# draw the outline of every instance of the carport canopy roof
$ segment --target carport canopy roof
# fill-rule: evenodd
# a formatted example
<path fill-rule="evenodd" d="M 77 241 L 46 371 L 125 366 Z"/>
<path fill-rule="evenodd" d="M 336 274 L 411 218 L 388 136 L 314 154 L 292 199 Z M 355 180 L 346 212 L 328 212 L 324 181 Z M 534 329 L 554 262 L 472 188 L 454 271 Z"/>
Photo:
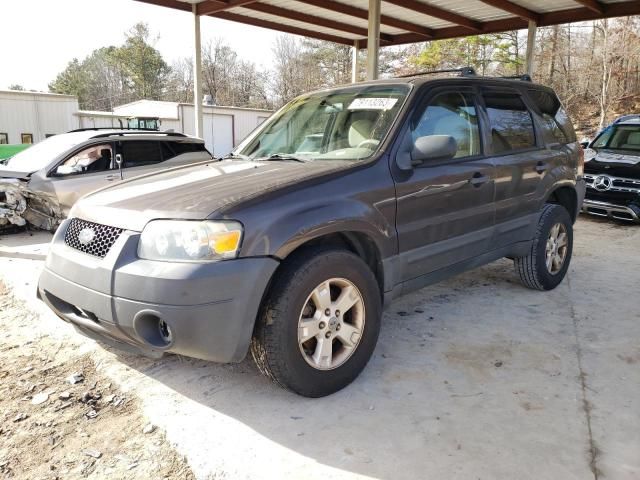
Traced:
<path fill-rule="evenodd" d="M 528 28 L 529 22 L 534 22 L 538 26 L 544 26 L 614 17 L 640 14 L 640 0 L 382 0 L 380 26 L 380 45 L 386 46 Z M 190 12 L 194 11 L 199 15 L 223 19 L 274 30 L 349 45 L 359 40 L 361 47 L 366 47 L 368 20 L 368 0 L 137 0 L 142 2 Z"/>

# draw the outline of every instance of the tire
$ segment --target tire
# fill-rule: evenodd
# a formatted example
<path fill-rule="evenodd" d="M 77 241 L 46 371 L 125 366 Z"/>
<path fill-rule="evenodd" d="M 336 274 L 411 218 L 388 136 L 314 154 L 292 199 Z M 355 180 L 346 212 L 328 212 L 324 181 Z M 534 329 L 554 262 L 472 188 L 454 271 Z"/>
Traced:
<path fill-rule="evenodd" d="M 563 281 L 570 264 L 573 245 L 573 223 L 569 214 L 563 206 L 555 204 L 545 204 L 540 215 L 535 235 L 530 252 L 527 256 L 515 258 L 514 263 L 515 269 L 524 285 L 533 289 L 547 291 L 555 288 Z M 548 247 L 552 253 L 556 251 L 563 259 L 561 263 L 556 259 L 549 268 L 548 263 L 549 258 L 547 255 Z M 559 235 L 555 242 L 552 241 L 550 248 L 548 241 L 553 234 L 552 230 L 559 225 Z M 563 243 L 559 238 L 562 233 L 566 234 L 565 250 L 561 247 L 555 248 Z M 560 255 L 561 251 L 565 254 Z"/>
<path fill-rule="evenodd" d="M 365 367 L 375 348 L 380 328 L 381 312 L 381 294 L 374 274 L 361 258 L 348 251 L 330 249 L 310 248 L 299 252 L 282 266 L 262 306 L 251 343 L 251 353 L 259 370 L 279 385 L 300 395 L 314 398 L 329 395 L 349 385 Z M 354 299 L 350 298 L 344 303 L 334 303 L 342 292 L 358 299 L 354 306 L 337 316 L 334 309 L 329 318 L 320 305 L 332 300 L 330 309 L 342 305 L 346 306 Z M 343 343 L 348 334 L 353 348 L 347 348 Z M 328 297 L 312 296 L 317 292 L 331 292 Z M 299 322 L 309 322 L 309 329 L 299 328 Z M 331 355 L 323 355 L 323 344 L 331 350 Z M 317 330 L 318 334 L 301 343 L 304 339 Z M 321 308 L 316 307 L 314 298 L 321 298 L 317 302 Z"/>

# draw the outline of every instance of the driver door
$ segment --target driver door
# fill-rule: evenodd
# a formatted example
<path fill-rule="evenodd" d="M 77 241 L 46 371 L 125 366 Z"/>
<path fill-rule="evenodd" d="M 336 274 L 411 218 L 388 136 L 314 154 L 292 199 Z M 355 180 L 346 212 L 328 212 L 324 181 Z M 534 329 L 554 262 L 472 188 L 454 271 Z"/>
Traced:
<path fill-rule="evenodd" d="M 495 168 L 491 160 L 483 155 L 481 133 L 475 89 L 460 87 L 439 89 L 429 94 L 411 121 L 408 134 L 412 137 L 411 146 L 416 138 L 433 135 L 450 135 L 456 140 L 458 149 L 453 159 L 428 161 L 396 176 L 397 206 L 397 228 L 402 269 L 402 279 L 406 282 L 485 253 L 491 249 L 490 241 L 493 235 L 495 210 L 494 200 L 495 188 Z"/>
<path fill-rule="evenodd" d="M 69 211 L 73 204 L 83 196 L 100 188 L 104 187 L 120 180 L 117 170 L 113 170 L 114 149 L 112 143 L 103 143 L 84 147 L 71 155 L 57 166 L 49 175 L 58 203 L 64 215 L 68 215 Z"/>

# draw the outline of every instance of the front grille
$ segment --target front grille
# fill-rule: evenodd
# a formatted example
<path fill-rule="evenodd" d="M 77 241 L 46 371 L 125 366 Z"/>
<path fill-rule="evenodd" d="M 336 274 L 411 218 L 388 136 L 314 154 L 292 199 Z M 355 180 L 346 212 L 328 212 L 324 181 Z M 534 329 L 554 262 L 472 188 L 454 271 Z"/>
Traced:
<path fill-rule="evenodd" d="M 101 258 L 105 257 L 113 245 L 122 233 L 123 229 L 81 220 L 73 217 L 65 234 L 65 244 L 84 253 Z M 80 233 L 85 230 L 93 232 L 93 238 L 87 242 L 87 238 L 84 239 L 84 243 L 80 241 Z M 90 237 L 90 232 L 87 233 L 86 237 Z"/>
<path fill-rule="evenodd" d="M 640 194 L 640 179 L 636 179 L 617 177 L 605 174 L 597 175 L 599 174 L 585 174 L 584 177 L 588 188 L 602 192 L 612 192 L 636 194 Z M 604 190 L 598 190 L 595 185 L 597 177 L 605 177 L 610 183 L 609 189 Z"/>

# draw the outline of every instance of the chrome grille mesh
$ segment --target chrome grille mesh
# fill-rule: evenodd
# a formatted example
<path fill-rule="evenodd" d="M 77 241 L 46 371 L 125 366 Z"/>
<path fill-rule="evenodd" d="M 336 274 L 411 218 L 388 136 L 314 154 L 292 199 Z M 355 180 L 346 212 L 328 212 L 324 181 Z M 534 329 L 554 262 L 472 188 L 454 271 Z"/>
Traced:
<path fill-rule="evenodd" d="M 124 229 L 94 223 L 82 220 L 77 218 L 73 218 L 70 223 L 65 234 L 64 240 L 66 245 L 87 254 L 101 258 L 105 257 L 113 245 L 122 233 Z M 91 241 L 86 242 L 86 235 L 83 243 L 80 239 L 80 233 L 84 230 L 89 230 L 93 231 L 93 237 Z"/>

